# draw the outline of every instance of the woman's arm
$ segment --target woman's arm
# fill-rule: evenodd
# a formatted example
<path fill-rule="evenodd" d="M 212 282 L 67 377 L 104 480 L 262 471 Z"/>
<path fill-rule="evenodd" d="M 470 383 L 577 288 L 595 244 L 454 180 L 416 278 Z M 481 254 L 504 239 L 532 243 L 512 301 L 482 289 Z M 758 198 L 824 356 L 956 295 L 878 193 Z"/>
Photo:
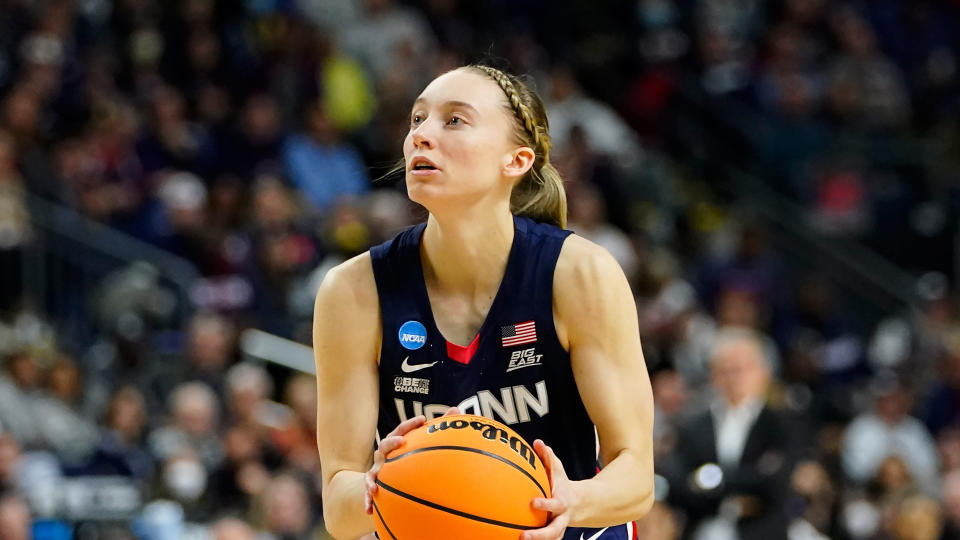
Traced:
<path fill-rule="evenodd" d="M 570 526 L 605 527 L 632 521 L 644 515 L 653 504 L 653 401 L 651 387 L 641 348 L 635 301 L 623 271 L 606 250 L 578 236 L 570 236 L 564 244 L 554 277 L 554 305 L 558 334 L 570 352 L 572 368 L 581 398 L 599 434 L 601 471 L 592 479 L 570 483 Z"/>
<path fill-rule="evenodd" d="M 337 539 L 352 540 L 374 530 L 374 520 L 364 509 L 365 474 L 371 465 L 378 414 L 378 358 L 381 333 L 379 302 L 369 254 L 363 254 L 340 265 L 328 272 L 321 285 L 316 298 L 313 326 L 313 341 L 316 366 L 318 399 L 317 435 L 322 474 L 324 519 L 327 530 Z"/>

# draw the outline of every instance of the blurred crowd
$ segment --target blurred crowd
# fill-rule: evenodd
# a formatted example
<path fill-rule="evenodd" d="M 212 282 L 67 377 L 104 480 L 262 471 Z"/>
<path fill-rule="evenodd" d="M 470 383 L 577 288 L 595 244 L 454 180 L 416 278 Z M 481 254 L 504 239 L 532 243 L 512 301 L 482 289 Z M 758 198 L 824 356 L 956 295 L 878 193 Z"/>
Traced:
<path fill-rule="evenodd" d="M 326 270 L 424 217 L 389 171 L 400 155 L 411 103 L 432 76 L 476 60 L 527 75 L 547 104 L 555 150 L 551 156 L 567 182 L 571 229 L 611 250 L 633 285 L 656 404 L 657 505 L 639 525 L 641 539 L 960 539 L 960 315 L 954 285 L 960 143 L 960 3 L 953 0 L 623 0 L 618 2 L 411 0 L 0 0 L 0 459 L 0 538 L 90 538 L 322 539 L 313 379 L 244 356 L 238 339 L 244 328 L 258 328 L 309 345 L 313 296 Z M 137 264 L 117 271 L 71 315 L 97 320 L 95 335 L 69 335 L 63 317 L 27 294 L 27 261 L 43 231 L 36 223 L 34 197 L 55 203 L 189 262 L 199 273 L 187 296 L 189 318 L 162 307 L 170 295 L 141 293 L 157 270 Z M 826 268 L 804 266 L 775 243 L 768 222 L 742 212 L 720 191 L 728 170 L 748 170 L 803 208 L 816 235 L 858 239 L 919 276 L 919 303 L 862 323 Z"/>

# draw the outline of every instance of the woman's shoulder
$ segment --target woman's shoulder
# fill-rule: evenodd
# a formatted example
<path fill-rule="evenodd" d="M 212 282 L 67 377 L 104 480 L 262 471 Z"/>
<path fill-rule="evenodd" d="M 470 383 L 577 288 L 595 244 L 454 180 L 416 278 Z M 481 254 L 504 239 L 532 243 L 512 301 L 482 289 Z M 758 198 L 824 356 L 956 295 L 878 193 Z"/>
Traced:
<path fill-rule="evenodd" d="M 378 309 L 379 305 L 371 255 L 367 251 L 331 268 L 324 277 L 317 294 L 317 306 L 325 305 L 343 310 L 353 310 Z"/>
<path fill-rule="evenodd" d="M 554 281 L 556 285 L 568 286 L 581 285 L 595 285 L 597 281 L 623 274 L 621 267 L 607 249 L 577 234 L 570 234 L 564 242 L 557 263 Z"/>
<path fill-rule="evenodd" d="M 562 344 L 572 342 L 575 334 L 584 333 L 593 334 L 599 331 L 608 332 L 611 320 L 631 311 L 635 314 L 632 292 L 622 269 L 609 251 L 595 243 L 575 234 L 571 234 L 564 243 L 554 272 L 553 291 L 553 300 L 556 330 Z"/>

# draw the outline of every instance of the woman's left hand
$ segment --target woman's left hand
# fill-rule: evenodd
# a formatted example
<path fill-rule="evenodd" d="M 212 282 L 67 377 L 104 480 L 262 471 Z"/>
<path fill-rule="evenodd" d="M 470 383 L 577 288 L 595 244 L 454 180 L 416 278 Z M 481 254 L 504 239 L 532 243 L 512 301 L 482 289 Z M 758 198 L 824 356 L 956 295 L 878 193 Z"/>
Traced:
<path fill-rule="evenodd" d="M 551 486 L 551 498 L 535 498 L 532 502 L 533 508 L 549 512 L 551 516 L 549 523 L 543 528 L 527 531 L 522 534 L 521 540 L 561 540 L 571 520 L 571 509 L 575 507 L 577 503 L 572 482 L 566 475 L 563 465 L 552 449 L 538 438 L 533 445 L 534 449 L 545 466 Z"/>

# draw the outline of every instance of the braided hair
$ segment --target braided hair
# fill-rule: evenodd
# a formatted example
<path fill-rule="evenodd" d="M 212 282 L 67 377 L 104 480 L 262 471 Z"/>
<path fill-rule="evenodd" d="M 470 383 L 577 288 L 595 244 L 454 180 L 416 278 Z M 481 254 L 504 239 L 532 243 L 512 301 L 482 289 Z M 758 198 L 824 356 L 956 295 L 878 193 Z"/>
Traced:
<path fill-rule="evenodd" d="M 539 221 L 552 224 L 562 228 L 566 226 L 567 205 L 563 181 L 558 172 L 550 162 L 549 155 L 552 145 L 546 112 L 540 97 L 517 77 L 490 66 L 476 64 L 465 67 L 489 78 L 498 84 L 507 98 L 507 108 L 515 119 L 514 132 L 517 143 L 533 148 L 535 155 L 533 166 L 514 188 L 511 197 L 511 212 Z"/>

